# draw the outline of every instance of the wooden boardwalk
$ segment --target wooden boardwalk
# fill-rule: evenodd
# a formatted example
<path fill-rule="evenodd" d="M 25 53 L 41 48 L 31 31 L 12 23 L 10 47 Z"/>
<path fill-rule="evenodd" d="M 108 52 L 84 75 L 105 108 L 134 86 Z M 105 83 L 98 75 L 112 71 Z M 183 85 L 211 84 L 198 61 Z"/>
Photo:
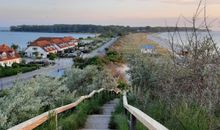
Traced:
<path fill-rule="evenodd" d="M 114 99 L 116 100 L 113 100 L 105 104 L 101 107 L 101 113 L 97 115 L 89 115 L 86 122 L 85 127 L 82 129 L 80 130 L 109 130 L 109 124 L 112 112 L 114 112 L 116 106 L 119 101 L 119 99 Z"/>

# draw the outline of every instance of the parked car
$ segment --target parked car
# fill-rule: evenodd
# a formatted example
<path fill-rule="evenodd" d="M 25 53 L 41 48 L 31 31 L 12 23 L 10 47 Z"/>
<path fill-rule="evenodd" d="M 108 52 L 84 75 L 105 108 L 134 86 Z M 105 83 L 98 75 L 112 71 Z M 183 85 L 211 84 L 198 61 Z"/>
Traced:
<path fill-rule="evenodd" d="M 70 57 L 77 57 L 78 56 L 77 52 L 73 52 L 75 53 L 68 53 L 67 56 Z"/>

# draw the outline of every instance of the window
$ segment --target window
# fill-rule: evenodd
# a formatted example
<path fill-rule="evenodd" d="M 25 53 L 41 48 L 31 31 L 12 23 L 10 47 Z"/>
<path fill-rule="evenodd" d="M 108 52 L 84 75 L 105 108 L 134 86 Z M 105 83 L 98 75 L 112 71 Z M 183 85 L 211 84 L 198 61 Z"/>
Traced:
<path fill-rule="evenodd" d="M 37 50 L 37 48 L 32 48 L 33 50 Z"/>
<path fill-rule="evenodd" d="M 4 51 L 0 56 L 2 58 L 6 58 L 7 56 L 7 55 Z"/>
<path fill-rule="evenodd" d="M 12 53 L 9 53 L 11 57 L 15 57 L 15 52 L 10 52 Z"/>

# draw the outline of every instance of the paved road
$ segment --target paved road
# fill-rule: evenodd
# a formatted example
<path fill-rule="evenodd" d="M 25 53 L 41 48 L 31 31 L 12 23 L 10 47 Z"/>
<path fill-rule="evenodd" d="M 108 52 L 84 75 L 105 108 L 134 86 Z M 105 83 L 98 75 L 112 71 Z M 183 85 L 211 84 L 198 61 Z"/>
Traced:
<path fill-rule="evenodd" d="M 90 58 L 100 55 L 104 55 L 106 52 L 106 50 L 104 49 L 108 48 L 114 44 L 118 39 L 118 36 L 117 38 L 113 38 L 108 42 L 104 44 L 104 45 L 100 47 L 88 54 L 84 54 L 83 57 L 84 58 Z"/>
<path fill-rule="evenodd" d="M 46 75 L 50 76 L 51 73 L 55 73 L 63 69 L 67 69 L 71 67 L 73 63 L 72 59 L 71 59 L 65 58 L 67 59 L 59 59 L 55 61 L 57 63 L 53 66 L 43 67 L 43 68 L 30 72 L 25 73 L 16 75 L 14 76 L 7 77 L 5 78 L 1 78 L 0 81 L 0 89 L 11 87 L 12 87 L 15 81 L 25 81 L 30 79 L 37 75 Z M 54 76 L 56 76 L 55 74 Z M 58 73 L 57 74 L 58 76 Z"/>
<path fill-rule="evenodd" d="M 53 76 L 55 77 L 61 75 L 59 72 L 63 73 L 62 72 L 62 70 L 66 69 L 70 69 L 73 64 L 73 62 L 71 58 L 64 58 L 54 61 L 57 63 L 53 66 L 51 66 L 30 72 L 25 73 L 16 75 L 17 76 L 12 76 L 4 78 L 0 78 L 0 90 L 6 88 L 12 87 L 15 81 L 25 81 L 29 80 L 35 76 L 38 75 L 42 75 Z M 109 48 L 112 44 L 116 42 L 118 38 L 112 38 L 112 40 L 111 40 L 102 46 L 88 54 L 84 55 L 83 58 L 90 58 L 98 55 L 102 55 L 106 53 L 105 50 L 105 48 Z"/>

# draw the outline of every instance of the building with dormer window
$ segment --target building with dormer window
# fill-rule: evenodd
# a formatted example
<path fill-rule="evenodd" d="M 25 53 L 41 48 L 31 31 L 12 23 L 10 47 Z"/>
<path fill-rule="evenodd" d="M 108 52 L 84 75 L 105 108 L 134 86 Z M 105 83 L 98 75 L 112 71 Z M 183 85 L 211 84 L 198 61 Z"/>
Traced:
<path fill-rule="evenodd" d="M 3 45 L 0 45 L 0 65 L 3 66 L 12 66 L 13 63 L 20 63 L 21 59 L 19 54 L 18 53 L 17 54 L 15 50 L 9 47 L 5 44 L 1 44 Z"/>
<path fill-rule="evenodd" d="M 41 37 L 36 40 L 30 43 L 25 51 L 26 55 L 26 56 L 31 57 L 36 57 L 47 58 L 47 55 L 51 53 L 63 52 L 67 49 L 76 47 L 78 44 L 78 39 L 76 39 L 72 37 Z"/>

